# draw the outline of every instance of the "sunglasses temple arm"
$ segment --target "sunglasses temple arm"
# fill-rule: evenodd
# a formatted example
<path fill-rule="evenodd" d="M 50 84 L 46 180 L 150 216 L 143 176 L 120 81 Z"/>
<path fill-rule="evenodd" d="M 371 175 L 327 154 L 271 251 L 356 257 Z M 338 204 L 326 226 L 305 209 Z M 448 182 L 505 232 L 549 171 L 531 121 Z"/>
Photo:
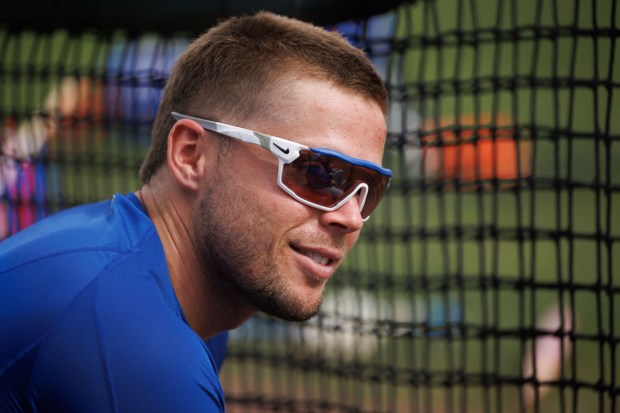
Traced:
<path fill-rule="evenodd" d="M 262 140 L 253 131 L 246 129 L 200 118 L 182 114 L 176 112 L 172 112 L 172 115 L 176 120 L 187 119 L 191 120 L 199 124 L 202 128 L 245 142 L 262 146 L 268 149 L 268 147 L 264 146 Z"/>

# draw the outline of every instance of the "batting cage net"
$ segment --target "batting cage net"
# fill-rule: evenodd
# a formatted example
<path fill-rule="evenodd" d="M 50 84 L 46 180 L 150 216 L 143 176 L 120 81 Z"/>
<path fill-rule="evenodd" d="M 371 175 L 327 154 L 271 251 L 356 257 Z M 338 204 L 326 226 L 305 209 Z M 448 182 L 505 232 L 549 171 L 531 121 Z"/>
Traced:
<path fill-rule="evenodd" d="M 221 373 L 229 411 L 358 412 L 616 412 L 620 410 L 620 10 L 618 0 L 418 0 L 365 16 L 341 14 L 338 21 L 320 23 L 339 32 L 366 51 L 384 78 L 391 97 L 388 144 L 384 164 L 396 172 L 387 197 L 366 225 L 358 245 L 329 285 L 320 314 L 306 323 L 292 324 L 259 315 L 231 333 L 228 358 Z M 2 148 L 0 163 L 0 240 L 58 210 L 139 189 L 137 172 L 149 143 L 151 125 L 170 66 L 195 34 L 181 25 L 161 31 L 148 30 L 148 15 L 143 29 L 80 26 L 73 21 L 71 29 L 3 21 L 0 27 L 0 128 Z"/>

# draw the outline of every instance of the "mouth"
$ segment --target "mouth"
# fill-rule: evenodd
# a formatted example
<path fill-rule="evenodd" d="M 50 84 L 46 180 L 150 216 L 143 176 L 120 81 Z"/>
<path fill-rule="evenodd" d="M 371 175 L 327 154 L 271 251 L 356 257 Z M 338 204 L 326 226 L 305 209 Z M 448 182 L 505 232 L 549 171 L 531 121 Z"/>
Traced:
<path fill-rule="evenodd" d="M 342 260 L 341 254 L 322 247 L 312 248 L 304 247 L 297 245 L 291 244 L 291 248 L 296 251 L 296 252 L 309 258 L 316 263 L 323 266 L 331 266 L 338 262 Z"/>
<path fill-rule="evenodd" d="M 301 250 L 297 249 L 297 253 L 298 252 L 310 258 L 317 263 L 323 265 L 327 265 L 331 263 L 331 259 L 320 254 L 316 252 L 304 250 Z"/>

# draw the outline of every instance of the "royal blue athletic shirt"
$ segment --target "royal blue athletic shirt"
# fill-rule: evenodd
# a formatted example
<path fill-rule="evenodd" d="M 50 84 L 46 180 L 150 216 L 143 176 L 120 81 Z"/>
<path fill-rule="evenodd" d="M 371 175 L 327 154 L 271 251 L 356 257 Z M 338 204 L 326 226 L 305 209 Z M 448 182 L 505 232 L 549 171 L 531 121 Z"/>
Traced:
<path fill-rule="evenodd" d="M 0 412 L 61 412 L 65 413 L 134 412 L 224 412 L 224 398 L 218 374 L 225 352 L 226 333 L 205 342 L 188 326 L 172 287 L 162 245 L 152 222 L 136 195 L 117 195 L 109 201 L 73 208 L 51 216 L 0 243 Z"/>

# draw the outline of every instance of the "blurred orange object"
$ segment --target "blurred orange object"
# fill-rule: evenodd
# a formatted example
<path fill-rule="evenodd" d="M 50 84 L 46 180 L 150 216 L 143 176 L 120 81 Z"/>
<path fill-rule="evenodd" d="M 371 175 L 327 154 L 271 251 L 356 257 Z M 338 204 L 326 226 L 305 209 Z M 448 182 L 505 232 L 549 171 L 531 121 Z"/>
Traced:
<path fill-rule="evenodd" d="M 48 137 L 50 137 L 49 149 L 52 153 L 58 150 L 59 140 L 70 141 L 77 147 L 84 149 L 89 148 L 93 143 L 102 142 L 105 136 L 102 130 L 97 126 L 104 114 L 104 84 L 102 80 L 85 77 L 66 76 L 49 92 L 43 105 L 46 112 L 53 115 L 48 118 L 46 124 Z"/>
<path fill-rule="evenodd" d="M 458 180 L 461 187 L 485 186 L 485 181 L 496 179 L 506 181 L 499 183 L 500 187 L 514 186 L 521 179 L 531 175 L 532 146 L 530 140 L 515 136 L 515 129 L 509 116 L 498 116 L 494 119 L 489 116 L 481 116 L 478 120 L 472 115 L 459 117 L 458 122 L 455 118 L 443 119 L 439 122 L 425 122 L 424 130 L 437 130 L 438 132 L 427 135 L 424 139 L 424 169 L 427 177 L 443 180 Z"/>
<path fill-rule="evenodd" d="M 104 85 L 102 79 L 92 79 L 88 77 L 83 77 L 67 76 L 61 79 L 60 84 L 52 89 L 46 99 L 44 106 L 48 112 L 57 114 L 63 118 L 72 118 L 83 119 L 90 115 L 96 119 L 101 117 L 104 111 L 103 92 Z"/>

